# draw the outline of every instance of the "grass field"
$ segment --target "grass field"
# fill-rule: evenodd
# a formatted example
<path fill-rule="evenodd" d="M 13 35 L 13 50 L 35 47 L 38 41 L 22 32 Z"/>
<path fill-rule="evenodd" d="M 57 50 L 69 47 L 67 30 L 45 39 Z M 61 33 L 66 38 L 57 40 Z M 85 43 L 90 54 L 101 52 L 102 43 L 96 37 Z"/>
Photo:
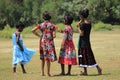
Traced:
<path fill-rule="evenodd" d="M 17 73 L 15 76 L 12 72 L 12 63 L 11 65 L 12 59 L 12 40 L 10 39 L 4 39 L 0 38 L 0 80 L 120 80 L 120 31 L 118 30 L 116 31 L 92 32 L 91 35 L 91 43 L 97 63 L 102 67 L 103 71 L 103 75 L 97 75 L 97 71 L 96 68 L 89 68 L 88 71 L 89 76 L 80 76 L 79 74 L 82 69 L 77 66 L 77 65 L 72 67 L 72 75 L 70 76 L 54 76 L 55 75 L 60 73 L 60 66 L 57 62 L 57 61 L 52 63 L 51 68 L 51 74 L 54 75 L 50 77 L 45 76 L 41 76 L 41 71 L 38 49 L 38 45 L 39 39 L 31 34 L 25 35 L 24 39 L 23 37 L 24 43 L 25 45 L 30 48 L 37 50 L 37 52 L 32 58 L 30 63 L 29 63 L 25 66 L 27 73 L 28 74 L 22 74 L 22 72 L 20 66 L 19 64 L 17 68 Z M 57 55 L 58 57 L 59 53 L 59 52 L 61 40 L 62 35 L 59 33 L 57 33 L 57 38 L 55 39 L 55 43 Z M 78 33 L 75 33 L 74 36 L 74 41 L 77 51 L 77 41 Z M 66 66 L 66 70 L 67 72 L 67 68 Z M 46 71 L 46 66 L 45 69 Z"/>

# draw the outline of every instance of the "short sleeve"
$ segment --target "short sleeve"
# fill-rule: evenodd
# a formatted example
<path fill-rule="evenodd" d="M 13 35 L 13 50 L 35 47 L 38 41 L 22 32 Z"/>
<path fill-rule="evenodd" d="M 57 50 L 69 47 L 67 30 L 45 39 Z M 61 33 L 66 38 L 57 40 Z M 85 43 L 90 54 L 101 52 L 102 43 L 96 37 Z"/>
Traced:
<path fill-rule="evenodd" d="M 56 31 L 58 28 L 56 25 L 52 24 L 53 28 L 53 31 Z"/>
<path fill-rule="evenodd" d="M 41 28 L 40 24 L 38 24 L 35 26 L 39 29 L 41 29 Z"/>
<path fill-rule="evenodd" d="M 80 30 L 84 31 L 84 24 L 82 22 L 80 25 Z"/>

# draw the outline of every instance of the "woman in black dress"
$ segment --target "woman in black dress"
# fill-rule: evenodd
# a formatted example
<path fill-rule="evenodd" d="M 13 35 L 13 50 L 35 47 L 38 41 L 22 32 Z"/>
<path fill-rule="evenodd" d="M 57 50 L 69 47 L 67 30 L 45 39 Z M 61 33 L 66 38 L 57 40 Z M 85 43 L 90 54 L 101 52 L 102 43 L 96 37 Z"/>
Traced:
<path fill-rule="evenodd" d="M 79 16 L 81 20 L 81 22 L 77 24 L 77 27 L 80 34 L 80 40 L 79 38 L 80 42 L 79 44 L 80 48 L 78 50 L 78 56 L 79 66 L 83 68 L 84 68 L 84 72 L 81 72 L 81 75 L 87 75 L 87 68 L 90 67 L 91 68 L 92 67 L 96 67 L 98 71 L 98 74 L 102 74 L 102 70 L 98 65 L 95 60 L 93 52 L 91 48 L 90 39 L 91 25 L 91 23 L 87 18 L 89 14 L 89 10 L 87 9 L 79 11 Z"/>

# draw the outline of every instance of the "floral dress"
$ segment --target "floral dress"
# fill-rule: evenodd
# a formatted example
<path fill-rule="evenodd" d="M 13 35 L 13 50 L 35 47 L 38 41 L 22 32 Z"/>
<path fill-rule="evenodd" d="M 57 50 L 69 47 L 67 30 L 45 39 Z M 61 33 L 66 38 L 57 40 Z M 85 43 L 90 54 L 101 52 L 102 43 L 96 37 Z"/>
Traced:
<path fill-rule="evenodd" d="M 73 41 L 72 39 L 73 35 L 73 30 L 72 26 L 66 26 L 63 32 L 63 38 L 66 38 L 64 45 L 64 49 L 62 50 L 60 50 L 60 54 L 58 63 L 63 64 L 72 65 L 76 65 L 77 63 L 76 57 L 76 53 Z"/>
<path fill-rule="evenodd" d="M 49 61 L 56 61 L 57 60 L 55 48 L 54 44 L 53 33 L 57 28 L 55 25 L 50 22 L 44 21 L 46 22 L 44 22 L 37 26 L 40 30 L 42 33 L 42 35 L 40 37 L 40 59 L 43 59 Z"/>

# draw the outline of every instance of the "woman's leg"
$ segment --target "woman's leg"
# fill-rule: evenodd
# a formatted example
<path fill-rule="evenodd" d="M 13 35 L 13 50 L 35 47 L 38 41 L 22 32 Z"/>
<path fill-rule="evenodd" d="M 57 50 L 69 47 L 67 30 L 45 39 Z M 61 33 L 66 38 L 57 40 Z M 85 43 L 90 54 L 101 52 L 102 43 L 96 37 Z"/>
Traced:
<path fill-rule="evenodd" d="M 102 69 L 98 66 L 96 66 L 97 70 L 98 70 L 98 74 L 101 75 L 102 73 Z"/>
<path fill-rule="evenodd" d="M 65 75 L 65 73 L 64 64 L 61 64 L 61 75 Z"/>
<path fill-rule="evenodd" d="M 44 67 L 45 63 L 44 58 L 42 61 L 41 59 L 41 64 L 42 76 L 44 76 Z"/>
<path fill-rule="evenodd" d="M 87 75 L 87 69 L 88 68 L 84 67 L 84 72 L 82 72 L 82 70 L 80 75 Z"/>
<path fill-rule="evenodd" d="M 17 64 L 14 64 L 13 67 L 13 73 L 16 73 L 16 68 Z"/>
<path fill-rule="evenodd" d="M 71 69 L 72 65 L 68 65 L 68 71 L 66 75 L 71 75 Z"/>
<path fill-rule="evenodd" d="M 47 75 L 50 76 L 51 76 L 50 73 L 50 61 L 47 61 Z"/>
<path fill-rule="evenodd" d="M 21 64 L 22 72 L 25 73 L 26 73 L 26 71 L 24 67 L 24 64 Z"/>
<path fill-rule="evenodd" d="M 88 68 L 84 67 L 84 73 L 87 74 L 87 69 Z"/>

